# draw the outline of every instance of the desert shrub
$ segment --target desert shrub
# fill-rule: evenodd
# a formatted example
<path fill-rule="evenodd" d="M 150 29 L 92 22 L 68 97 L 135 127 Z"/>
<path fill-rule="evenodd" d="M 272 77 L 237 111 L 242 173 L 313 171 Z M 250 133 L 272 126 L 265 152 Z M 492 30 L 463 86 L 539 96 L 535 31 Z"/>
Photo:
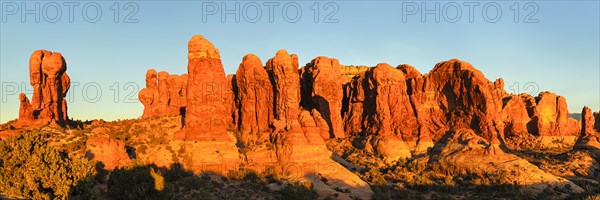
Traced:
<path fill-rule="evenodd" d="M 302 200 L 315 199 L 319 196 L 318 195 L 315 191 L 312 190 L 313 186 L 311 182 L 296 182 L 279 191 L 279 193 L 282 195 L 282 199 L 293 200 Z"/>
<path fill-rule="evenodd" d="M 28 132 L 0 142 L 0 190 L 4 195 L 21 198 L 36 199 L 95 199 L 95 193 L 93 189 L 95 183 L 94 179 L 95 169 L 94 163 L 84 158 L 70 158 L 65 152 L 60 152 L 49 145 L 46 139 L 48 139 L 48 134 L 37 132 Z"/>
<path fill-rule="evenodd" d="M 135 165 L 133 166 L 114 170 L 110 175 L 108 182 L 108 192 L 114 199 L 169 199 L 171 195 L 172 189 L 171 185 L 166 185 L 161 174 L 156 172 L 153 173 L 154 169 L 148 166 L 143 166 Z"/>
<path fill-rule="evenodd" d="M 263 176 L 265 180 L 267 183 L 273 183 L 280 182 L 282 179 L 278 172 L 276 170 L 274 166 L 267 166 L 263 172 L 261 174 L 262 178 Z"/>
<path fill-rule="evenodd" d="M 175 163 L 171 165 L 171 166 L 169 171 L 168 169 L 164 175 L 166 181 L 170 182 L 174 182 L 182 179 L 186 177 L 194 176 L 194 174 L 192 172 L 186 171 L 180 163 Z"/>

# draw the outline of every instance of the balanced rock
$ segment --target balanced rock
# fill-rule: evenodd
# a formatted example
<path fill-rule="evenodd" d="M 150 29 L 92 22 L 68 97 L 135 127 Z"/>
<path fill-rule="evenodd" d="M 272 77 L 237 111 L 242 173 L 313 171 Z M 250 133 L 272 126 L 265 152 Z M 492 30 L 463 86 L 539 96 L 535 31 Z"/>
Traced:
<path fill-rule="evenodd" d="M 304 67 L 302 69 L 302 77 L 301 81 L 302 95 L 302 105 L 306 108 L 316 108 L 329 125 L 330 137 L 341 138 L 345 138 L 344 128 L 341 113 L 343 94 L 341 68 L 337 59 L 329 58 L 321 56 L 314 59 Z"/>

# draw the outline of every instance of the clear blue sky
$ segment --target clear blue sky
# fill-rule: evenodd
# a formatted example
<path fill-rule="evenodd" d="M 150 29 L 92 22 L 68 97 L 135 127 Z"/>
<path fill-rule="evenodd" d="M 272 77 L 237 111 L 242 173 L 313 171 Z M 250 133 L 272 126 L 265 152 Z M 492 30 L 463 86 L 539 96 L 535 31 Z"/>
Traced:
<path fill-rule="evenodd" d="M 88 119 L 101 118 L 109 120 L 140 117 L 143 109 L 142 103 L 123 101 L 128 94 L 133 94 L 133 101 L 137 101 L 137 92 L 134 87 L 124 88 L 126 84 L 144 86 L 145 71 L 150 68 L 179 74 L 187 72 L 187 41 L 195 34 L 206 36 L 220 51 L 226 73 L 233 74 L 246 53 L 257 54 L 265 63 L 279 48 L 298 55 L 301 66 L 320 55 L 338 58 L 342 64 L 372 66 L 383 61 L 395 66 L 406 62 L 415 66 L 425 74 L 438 62 L 454 58 L 469 61 L 491 80 L 503 77 L 508 92 L 528 92 L 522 87 L 532 81 L 540 87 L 538 92 L 549 90 L 567 98 L 570 112 L 579 112 L 585 104 L 597 112 L 600 108 L 600 58 L 599 1 L 559 1 L 527 3 L 520 1 L 516 7 L 514 1 L 497 1 L 501 15 L 496 23 L 487 22 L 496 20 L 496 5 L 485 1 L 470 7 L 461 2 L 428 1 L 424 4 L 430 11 L 439 2 L 440 22 L 436 23 L 434 14 L 427 14 L 422 22 L 423 2 L 367 1 L 333 1 L 329 4 L 319 1 L 319 23 L 314 23 L 315 1 L 295 1 L 303 13 L 296 23 L 291 23 L 296 16 L 294 4 L 288 4 L 286 18 L 283 14 L 286 1 L 273 8 L 273 23 L 269 21 L 269 7 L 262 1 L 239 1 L 240 21 L 236 24 L 234 15 L 228 14 L 224 23 L 220 20 L 224 2 L 228 9 L 234 9 L 235 1 L 207 3 L 192 1 L 140 1 L 127 5 L 119 1 L 119 23 L 114 22 L 115 11 L 114 1 L 98 1 L 87 6 L 87 15 L 82 14 L 87 1 L 73 7 L 72 24 L 69 20 L 69 5 L 40 2 L 40 22 L 35 22 L 35 14 L 26 14 L 22 23 L 23 4 L 30 10 L 34 9 L 35 1 L 13 2 L 2 1 L 0 32 L 0 78 L 2 83 L 1 124 L 18 116 L 18 93 L 13 92 L 14 83 L 23 84 L 26 93 L 30 93 L 28 62 L 30 54 L 38 48 L 61 52 L 68 63 L 68 72 L 72 82 L 80 84 L 71 88 L 68 98 L 69 116 L 76 119 Z M 137 19 L 138 23 L 123 23 L 124 19 L 136 7 L 138 12 L 130 19 Z M 83 92 L 85 84 L 101 87 L 102 96 L 97 99 L 94 86 Z M 256 4 L 261 8 L 261 18 L 255 23 L 250 23 L 256 16 Z M 333 12 L 330 23 L 323 23 L 325 17 Z M 115 99 L 115 82 L 119 84 L 117 103 Z M 520 91 L 511 90 L 510 85 L 519 84 Z M 95 17 L 97 7 L 103 11 L 101 16 Z M 519 11 L 517 23 L 514 18 L 517 6 Z M 61 18 L 57 19 L 57 5 L 61 11 Z M 458 5 L 461 11 L 460 19 L 456 18 Z M 469 12 L 471 7 L 474 13 L 470 23 Z M 211 16 L 214 7 L 220 10 Z"/>

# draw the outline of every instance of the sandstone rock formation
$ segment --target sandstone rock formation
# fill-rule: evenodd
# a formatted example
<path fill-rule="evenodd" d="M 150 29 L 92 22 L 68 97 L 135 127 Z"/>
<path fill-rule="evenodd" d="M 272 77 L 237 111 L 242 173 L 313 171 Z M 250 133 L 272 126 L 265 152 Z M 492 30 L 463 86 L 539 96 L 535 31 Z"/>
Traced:
<path fill-rule="evenodd" d="M 300 112 L 299 108 L 301 95 L 300 90 L 300 81 L 298 71 L 298 58 L 296 54 L 289 55 L 287 51 L 283 50 L 279 50 L 274 57 L 267 61 L 266 66 L 267 71 L 272 78 L 274 86 L 274 94 L 275 104 L 274 102 L 275 119 L 278 119 L 290 124 L 296 119 Z"/>
<path fill-rule="evenodd" d="M 24 93 L 19 96 L 21 102 L 18 126 L 41 125 L 45 125 L 50 123 L 54 123 L 58 125 L 64 126 L 68 120 L 67 111 L 67 105 L 65 97 L 70 85 L 70 78 L 65 72 L 67 68 L 65 60 L 60 53 L 43 50 L 37 50 L 31 55 L 29 67 L 30 73 L 30 83 L 33 88 L 33 96 L 31 102 L 31 106 L 27 105 L 28 101 Z M 33 119 L 35 122 L 30 121 Z"/>
<path fill-rule="evenodd" d="M 143 88 L 138 94 L 138 98 L 144 106 L 144 110 L 142 118 L 146 119 L 151 117 L 164 116 L 174 116 L 181 115 L 186 104 L 186 94 L 185 89 L 187 82 L 183 83 L 187 76 L 186 74 L 180 75 L 182 76 L 171 74 L 170 76 L 168 72 L 162 71 L 158 73 L 153 69 L 149 69 L 146 74 L 146 88 Z"/>
<path fill-rule="evenodd" d="M 408 148 L 404 142 L 405 140 L 416 141 L 418 128 L 416 117 L 408 95 L 406 81 L 402 72 L 386 64 L 379 64 L 374 68 L 372 68 L 363 75 L 349 83 L 349 92 L 347 100 L 348 109 L 344 116 L 345 128 L 348 134 L 355 134 L 359 133 L 376 136 L 370 142 L 378 152 L 392 160 L 402 157 L 410 157 L 411 155 Z"/>
<path fill-rule="evenodd" d="M 365 66 L 348 66 L 340 65 L 342 77 L 341 80 L 342 83 L 345 84 L 351 81 L 354 77 L 358 76 L 368 70 L 369 67 Z"/>
<path fill-rule="evenodd" d="M 233 95 L 231 94 L 232 86 L 225 75 L 218 50 L 207 40 L 202 36 L 195 34 L 188 43 L 188 66 L 187 85 L 185 113 L 183 117 L 184 127 L 173 135 L 174 140 L 183 140 L 183 158 L 182 162 L 184 167 L 196 173 L 210 171 L 224 175 L 231 169 L 237 169 L 240 161 L 238 149 L 235 136 L 228 134 L 228 129 L 232 124 L 231 115 L 233 111 Z"/>
<path fill-rule="evenodd" d="M 420 77 L 422 77 L 422 75 L 414 66 L 407 64 L 402 64 L 396 67 L 396 68 L 402 71 L 404 75 L 407 80 L 414 79 Z"/>
<path fill-rule="evenodd" d="M 302 106 L 309 109 L 316 108 L 322 116 L 327 122 L 331 136 L 325 138 L 344 138 L 345 136 L 341 114 L 343 93 L 341 68 L 337 59 L 329 58 L 321 56 L 314 59 L 304 67 L 301 70 Z"/>
<path fill-rule="evenodd" d="M 26 122 L 31 122 L 34 120 L 33 109 L 31 105 L 29 100 L 25 94 L 21 93 L 19 97 L 20 104 L 19 115 L 19 121 Z"/>
<path fill-rule="evenodd" d="M 592 113 L 590 108 L 584 107 L 581 114 L 582 119 L 581 124 L 581 132 L 579 137 L 575 145 L 575 148 L 582 149 L 588 149 L 593 150 L 600 151 L 600 135 L 594 128 L 595 122 L 595 118 Z"/>
<path fill-rule="evenodd" d="M 438 141 L 432 149 L 429 162 L 436 162 L 443 166 L 460 171 L 465 170 L 472 174 L 484 174 L 487 176 L 499 177 L 497 181 L 502 182 L 509 183 L 518 187 L 522 192 L 530 193 L 534 195 L 538 195 L 547 189 L 559 188 L 572 193 L 579 193 L 583 191 L 581 187 L 566 179 L 546 172 L 524 159 L 512 154 L 506 153 L 499 149 L 485 139 L 476 134 L 472 129 L 458 129 L 450 132 Z"/>
<path fill-rule="evenodd" d="M 416 109 L 417 116 L 422 127 L 420 131 L 437 138 L 443 135 L 447 131 L 451 129 L 469 128 L 480 134 L 489 140 L 496 137 L 497 132 L 494 126 L 494 122 L 497 118 L 498 114 L 502 107 L 502 103 L 501 99 L 504 94 L 503 81 L 500 79 L 493 83 L 486 79 L 483 74 L 469 63 L 459 60 L 454 59 L 447 61 L 438 63 L 423 79 L 415 78 L 410 87 L 416 91 L 412 93 L 413 105 Z"/>
<path fill-rule="evenodd" d="M 584 135 L 591 135 L 596 133 L 596 131 L 594 128 L 595 123 L 595 119 L 593 115 L 592 114 L 591 110 L 589 107 L 585 106 L 582 111 L 581 114 L 581 125 L 582 123 L 581 133 Z"/>
<path fill-rule="evenodd" d="M 600 132 L 600 113 L 596 112 L 593 113 L 593 114 L 595 121 L 594 125 L 594 129 L 599 132 Z"/>
<path fill-rule="evenodd" d="M 86 156 L 90 159 L 96 160 L 102 162 L 105 170 L 112 170 L 116 167 L 123 167 L 129 165 L 131 161 L 126 151 L 125 145 L 122 141 L 111 139 L 104 137 L 92 137 L 87 140 L 86 145 Z"/>
<path fill-rule="evenodd" d="M 566 99 L 563 97 L 550 92 L 541 92 L 536 99 L 536 105 L 534 111 L 534 117 L 532 117 L 532 121 L 534 129 L 532 131 L 539 136 L 578 136 L 580 128 L 578 122 L 574 119 L 568 117 L 568 112 Z"/>
<path fill-rule="evenodd" d="M 261 136 L 268 141 L 268 134 L 263 134 L 269 132 L 269 125 L 273 120 L 274 115 L 273 104 L 273 89 L 267 71 L 263 68 L 261 60 L 256 56 L 252 54 L 247 54 L 244 58 L 237 71 L 235 78 L 237 88 L 236 93 L 236 105 L 238 112 L 238 117 L 237 121 L 239 134 L 238 137 L 244 145 L 256 142 Z"/>
<path fill-rule="evenodd" d="M 221 61 L 219 52 L 210 42 L 200 35 L 197 35 L 192 37 L 188 44 L 188 67 L 187 100 L 185 119 L 185 126 L 183 130 L 185 140 L 212 141 L 231 141 L 231 138 L 226 134 L 228 126 L 227 95 L 227 81 Z"/>
<path fill-rule="evenodd" d="M 528 124 L 531 120 L 529 111 L 533 111 L 533 106 L 535 106 L 535 99 L 527 94 L 523 94 L 519 95 L 515 95 L 509 96 L 504 98 L 504 102 L 501 119 L 500 118 L 501 123 L 499 126 L 500 131 L 506 136 L 514 136 L 520 134 L 528 134 Z"/>

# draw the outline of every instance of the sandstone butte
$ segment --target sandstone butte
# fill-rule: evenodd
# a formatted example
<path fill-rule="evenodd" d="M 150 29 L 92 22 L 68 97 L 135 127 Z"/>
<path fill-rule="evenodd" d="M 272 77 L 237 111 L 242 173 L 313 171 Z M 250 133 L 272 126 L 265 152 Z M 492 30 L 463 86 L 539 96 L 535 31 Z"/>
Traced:
<path fill-rule="evenodd" d="M 523 134 L 541 138 L 548 147 L 554 139 L 561 138 L 580 149 L 600 149 L 600 115 L 584 107 L 581 122 L 568 117 L 566 98 L 550 92 L 542 92 L 536 97 L 526 94 L 510 94 L 505 91 L 503 79 L 491 81 L 469 63 L 456 59 L 440 62 L 428 73 L 422 74 L 415 67 L 405 64 L 394 67 L 382 62 L 374 67 L 341 65 L 336 58 L 318 57 L 300 68 L 297 55 L 280 50 L 264 64 L 256 55 L 250 54 L 243 57 L 235 74 L 226 77 L 218 49 L 204 37 L 196 34 L 188 43 L 188 61 L 187 74 L 175 75 L 150 69 L 145 75 L 146 87 L 139 92 L 138 97 L 144 108 L 142 120 L 167 116 L 182 118 L 174 133 L 164 133 L 170 137 L 166 145 L 180 153 L 178 157 L 160 148 L 153 148 L 147 156 L 151 163 L 164 167 L 181 160 L 184 167 L 195 172 L 212 171 L 223 174 L 232 169 L 237 169 L 240 163 L 264 165 L 294 163 L 304 169 L 311 164 L 333 165 L 339 172 L 323 175 L 337 180 L 335 187 L 351 190 L 350 196 L 369 199 L 372 192 L 367 184 L 333 159 L 335 155 L 325 146 L 328 140 L 355 137 L 354 146 L 384 157 L 390 163 L 402 158 L 428 156 L 433 161 L 461 165 L 460 161 L 476 159 L 500 169 L 517 164 L 540 176 L 535 181 L 567 185 L 578 191 L 578 186 L 542 171 L 525 160 L 502 150 L 505 139 Z M 30 61 L 30 78 L 34 93 L 31 101 L 21 93 L 18 126 L 41 126 L 50 123 L 64 126 L 68 122 L 65 95 L 69 87 L 69 78 L 66 73 L 66 63 L 60 53 L 41 50 L 33 52 Z M 130 163 L 122 141 L 95 136 L 87 141 L 89 157 L 102 161 L 109 170 Z M 330 194 L 335 191 L 306 170 L 301 170 L 301 176 L 315 184 L 315 189 L 321 194 Z M 261 148 L 265 144 L 271 148 Z"/>

